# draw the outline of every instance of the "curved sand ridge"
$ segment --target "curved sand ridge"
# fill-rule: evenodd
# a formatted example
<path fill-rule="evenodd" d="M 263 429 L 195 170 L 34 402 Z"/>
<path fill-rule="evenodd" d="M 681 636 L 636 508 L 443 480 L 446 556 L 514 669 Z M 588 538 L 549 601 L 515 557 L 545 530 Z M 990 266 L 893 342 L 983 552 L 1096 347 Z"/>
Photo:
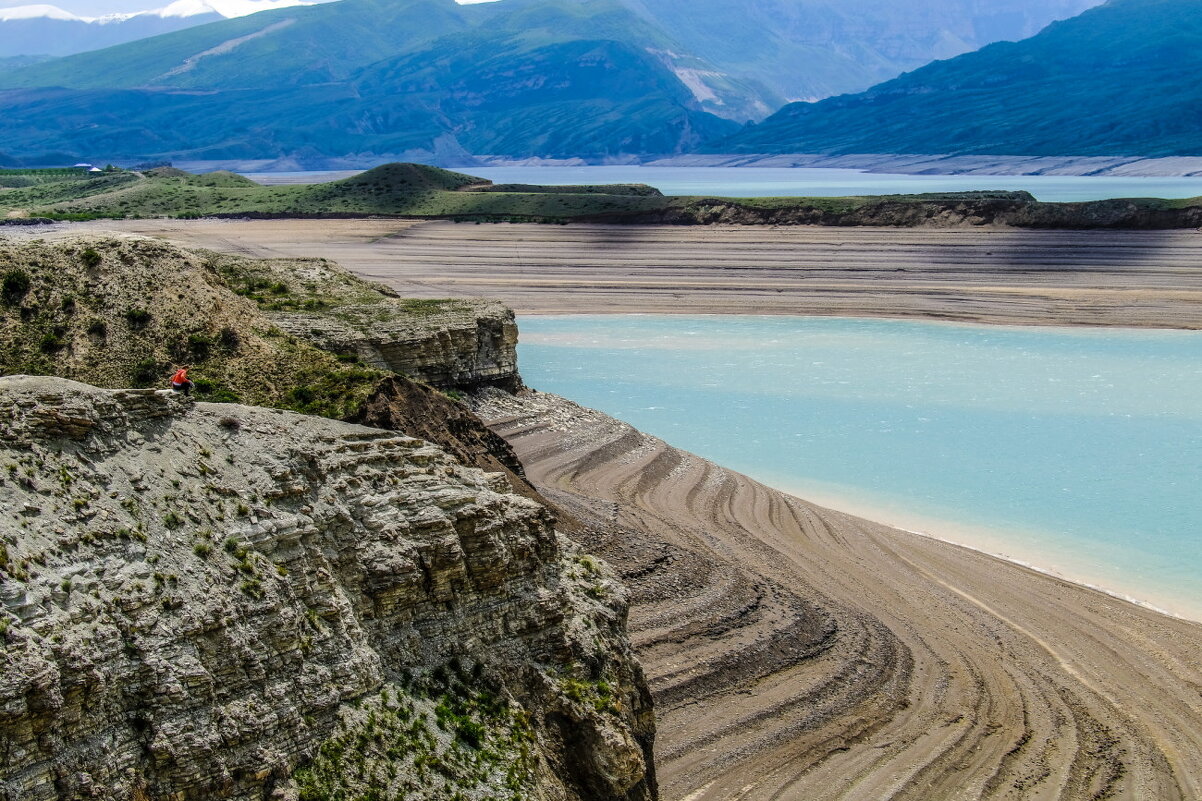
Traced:
<path fill-rule="evenodd" d="M 1189 799 L 1202 797 L 1202 628 L 990 556 L 808 504 L 672 447 L 606 416 L 552 395 L 494 393 L 479 400 L 479 412 L 513 444 L 536 485 L 597 532 L 583 544 L 618 567 L 632 591 L 631 632 L 657 700 L 659 779 L 665 800 L 725 799 Z"/>

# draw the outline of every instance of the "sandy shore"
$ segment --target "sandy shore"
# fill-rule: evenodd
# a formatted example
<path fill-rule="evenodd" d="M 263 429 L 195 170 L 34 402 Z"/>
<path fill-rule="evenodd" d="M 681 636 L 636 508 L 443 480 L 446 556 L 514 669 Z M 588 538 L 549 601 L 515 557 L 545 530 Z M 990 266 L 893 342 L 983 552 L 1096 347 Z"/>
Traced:
<path fill-rule="evenodd" d="M 631 632 L 655 692 L 659 717 L 658 770 L 667 801 L 718 799 L 1202 799 L 1202 628 L 1000 559 L 799 501 L 560 398 L 536 393 L 523 397 L 493 395 L 479 410 L 514 445 L 539 489 L 590 524 L 586 547 L 612 561 L 632 590 Z M 325 256 L 414 296 L 491 295 L 523 312 L 681 312 L 852 314 L 1020 323 L 1202 327 L 1202 236 L 1195 233 L 1047 232 L 846 229 L 618 228 L 342 221 L 296 222 L 130 221 L 119 227 L 188 244 L 257 256 Z"/>
<path fill-rule="evenodd" d="M 98 221 L 71 229 L 117 229 L 166 237 L 182 243 L 256 256 L 323 256 L 414 297 L 484 296 L 502 299 L 520 313 L 694 313 L 839 315 L 918 318 L 1013 324 L 1108 325 L 1202 329 L 1202 232 L 1038 231 L 1021 230 L 622 226 L 484 225 L 376 220 L 184 221 Z"/>
<path fill-rule="evenodd" d="M 1179 799 L 1202 797 L 1202 627 L 989 556 L 808 504 L 674 448 L 617 421 L 548 394 L 493 396 L 479 409 L 515 447 L 531 478 L 548 496 L 590 523 L 594 533 L 585 544 L 619 568 L 632 592 L 631 632 L 655 692 L 659 725 L 658 766 L 664 799 L 948 799 L 952 798 Z"/>

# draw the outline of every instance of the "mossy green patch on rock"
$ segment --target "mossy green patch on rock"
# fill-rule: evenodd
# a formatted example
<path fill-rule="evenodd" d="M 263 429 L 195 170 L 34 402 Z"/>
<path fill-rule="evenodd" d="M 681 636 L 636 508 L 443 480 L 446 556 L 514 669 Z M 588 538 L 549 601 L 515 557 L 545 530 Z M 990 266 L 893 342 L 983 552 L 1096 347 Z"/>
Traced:
<path fill-rule="evenodd" d="M 483 663 L 475 663 L 475 676 L 461 674 L 460 660 L 454 660 L 454 669 L 442 666 L 404 684 L 391 683 L 369 697 L 341 706 L 334 734 L 320 746 L 313 761 L 294 774 L 300 801 L 335 801 L 364 798 L 413 801 L 457 798 L 466 801 L 521 801 L 538 796 L 538 761 L 534 752 L 537 740 L 529 712 L 505 695 L 502 683 L 486 678 Z"/>

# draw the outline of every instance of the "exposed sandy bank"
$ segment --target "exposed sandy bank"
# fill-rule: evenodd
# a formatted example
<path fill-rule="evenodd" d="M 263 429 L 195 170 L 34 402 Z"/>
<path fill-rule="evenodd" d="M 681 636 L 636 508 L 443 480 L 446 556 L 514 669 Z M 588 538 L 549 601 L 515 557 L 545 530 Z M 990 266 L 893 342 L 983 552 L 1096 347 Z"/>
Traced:
<path fill-rule="evenodd" d="M 1186 799 L 1202 795 L 1202 628 L 996 558 L 807 504 L 664 444 L 606 416 L 546 394 L 517 399 L 496 394 L 480 410 L 513 445 L 541 490 L 606 533 L 584 544 L 617 566 L 633 590 L 632 635 L 657 697 L 659 775 L 665 799 L 832 799 L 1059 798 Z"/>
<path fill-rule="evenodd" d="M 178 221 L 100 221 L 71 229 L 118 229 L 160 236 L 180 243 L 253 256 L 323 256 L 413 297 L 480 296 L 498 298 L 522 313 L 735 313 L 908 317 L 994 323 L 1202 328 L 1202 233 L 1191 231 L 1038 231 L 1002 229 L 918 229 L 629 226 L 504 224 L 483 225 L 378 220 Z"/>

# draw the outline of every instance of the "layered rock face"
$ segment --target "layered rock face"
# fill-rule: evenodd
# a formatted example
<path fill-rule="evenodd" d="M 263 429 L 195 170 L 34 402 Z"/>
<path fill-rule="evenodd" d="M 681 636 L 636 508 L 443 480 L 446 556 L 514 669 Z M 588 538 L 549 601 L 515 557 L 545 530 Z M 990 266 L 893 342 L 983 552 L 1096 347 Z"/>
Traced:
<path fill-rule="evenodd" d="M 353 797 L 372 788 L 380 798 L 653 799 L 656 791 L 649 753 L 654 729 L 648 692 L 624 635 L 626 600 L 610 572 L 558 535 L 545 507 L 512 493 L 503 475 L 460 466 L 434 446 L 401 434 L 263 408 L 197 403 L 146 390 L 102 390 L 59 378 L 0 377 L 0 615 L 0 799 L 237 799 Z"/>
<path fill-rule="evenodd" d="M 371 367 L 405 375 L 437 387 L 473 389 L 489 385 L 515 391 L 521 387 L 516 354 L 518 334 L 513 311 L 500 302 L 486 299 L 403 299 L 388 287 L 364 281 L 331 261 L 280 259 L 255 261 L 217 256 L 221 273 L 238 293 L 256 298 L 266 316 L 281 329 L 324 350 L 357 358 Z"/>
<path fill-rule="evenodd" d="M 352 328 L 334 335 L 324 331 L 319 335 L 310 332 L 310 339 L 324 349 L 336 352 L 353 352 L 369 365 L 421 380 L 438 387 L 475 389 L 484 386 L 494 386 L 516 391 L 521 385 L 517 367 L 516 348 L 518 333 L 513 311 L 498 301 L 450 301 L 456 308 L 416 324 L 411 318 L 398 325 L 372 324 L 370 320 L 358 331 Z"/>
<path fill-rule="evenodd" d="M 371 367 L 405 375 L 437 387 L 471 389 L 492 386 L 515 391 L 521 387 L 516 354 L 518 332 L 513 311 L 498 301 L 483 299 L 401 299 L 389 288 L 363 281 L 329 261 L 266 260 L 237 266 L 252 282 L 287 286 L 290 297 L 309 297 L 313 303 L 290 304 L 301 308 L 273 309 L 270 302 L 264 307 L 268 318 L 280 328 L 329 352 L 355 356 Z"/>

